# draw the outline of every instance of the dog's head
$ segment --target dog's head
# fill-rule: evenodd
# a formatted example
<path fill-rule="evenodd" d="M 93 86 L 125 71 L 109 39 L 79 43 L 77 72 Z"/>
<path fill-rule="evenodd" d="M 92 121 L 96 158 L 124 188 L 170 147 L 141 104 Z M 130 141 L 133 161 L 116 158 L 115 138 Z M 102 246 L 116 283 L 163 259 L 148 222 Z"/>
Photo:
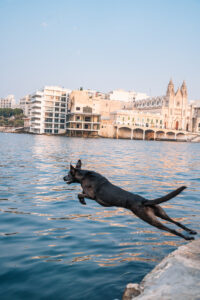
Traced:
<path fill-rule="evenodd" d="M 67 184 L 75 183 L 76 182 L 80 183 L 81 176 L 80 172 L 81 166 L 81 160 L 79 159 L 76 165 L 76 167 L 73 167 L 70 163 L 70 169 L 67 176 L 64 177 L 63 180 L 66 181 Z"/>

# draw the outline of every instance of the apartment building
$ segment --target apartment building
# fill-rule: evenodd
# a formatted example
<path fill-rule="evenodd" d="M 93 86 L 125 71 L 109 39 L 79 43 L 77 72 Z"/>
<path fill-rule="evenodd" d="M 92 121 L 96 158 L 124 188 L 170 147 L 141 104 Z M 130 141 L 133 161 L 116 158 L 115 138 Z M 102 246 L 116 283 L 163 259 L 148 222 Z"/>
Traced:
<path fill-rule="evenodd" d="M 68 105 L 68 110 L 66 128 L 67 135 L 72 136 L 94 136 L 98 135 L 100 128 L 100 124 L 101 120 L 108 119 L 110 118 L 110 113 L 117 110 L 125 109 L 129 109 L 133 106 L 133 102 L 127 101 L 113 100 L 109 99 L 108 94 L 101 93 L 88 90 L 74 90 L 70 95 Z"/>
<path fill-rule="evenodd" d="M 68 110 L 66 122 L 66 132 L 68 136 L 76 136 L 93 137 L 98 136 L 98 132 L 100 128 L 100 122 L 101 116 L 99 111 L 99 107 L 95 106 L 93 102 L 93 98 L 96 93 L 90 93 L 90 91 L 73 91 L 69 98 L 68 106 Z"/>
<path fill-rule="evenodd" d="M 71 90 L 55 86 L 45 86 L 43 90 L 37 91 L 30 96 L 30 132 L 38 134 L 64 134 L 66 131 L 66 124 L 67 104 L 69 96 Z"/>
<path fill-rule="evenodd" d="M 27 95 L 23 97 L 19 100 L 19 108 L 23 110 L 23 113 L 27 118 L 30 114 L 30 102 L 31 104 L 30 100 L 31 96 L 29 95 Z"/>
<path fill-rule="evenodd" d="M 13 108 L 11 109 L 15 108 L 15 104 L 16 106 L 14 95 L 8 95 L 8 96 L 4 98 L 0 98 L 0 108 Z"/>

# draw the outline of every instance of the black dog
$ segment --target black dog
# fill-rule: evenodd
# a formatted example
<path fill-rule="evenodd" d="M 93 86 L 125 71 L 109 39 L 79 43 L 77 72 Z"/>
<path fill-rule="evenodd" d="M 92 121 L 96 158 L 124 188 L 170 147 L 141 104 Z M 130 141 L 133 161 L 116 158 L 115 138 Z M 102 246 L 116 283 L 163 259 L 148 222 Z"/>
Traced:
<path fill-rule="evenodd" d="M 148 200 L 138 195 L 129 192 L 124 190 L 109 182 L 106 178 L 99 174 L 95 172 L 81 169 L 81 160 L 78 160 L 75 169 L 71 164 L 69 174 L 63 178 L 68 184 L 75 183 L 75 182 L 81 184 L 83 190 L 81 194 L 78 194 L 79 201 L 84 205 L 86 205 L 84 198 L 88 198 L 94 200 L 103 206 L 108 207 L 114 206 L 118 207 L 122 207 L 130 210 L 136 215 L 144 221 L 148 223 L 153 226 L 179 236 L 187 240 L 192 240 L 195 238 L 188 236 L 186 236 L 162 224 L 156 217 L 159 217 L 170 222 L 175 224 L 185 230 L 191 234 L 196 234 L 196 232 L 186 227 L 180 223 L 175 221 L 168 216 L 165 212 L 158 204 L 169 200 L 177 195 L 187 187 L 183 186 L 172 192 L 160 198 L 152 200 Z"/>

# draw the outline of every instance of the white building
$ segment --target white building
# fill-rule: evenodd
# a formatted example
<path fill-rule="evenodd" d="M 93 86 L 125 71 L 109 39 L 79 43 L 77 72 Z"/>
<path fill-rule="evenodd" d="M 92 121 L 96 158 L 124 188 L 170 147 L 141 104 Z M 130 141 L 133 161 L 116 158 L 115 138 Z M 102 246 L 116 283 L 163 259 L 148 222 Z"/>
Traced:
<path fill-rule="evenodd" d="M 20 99 L 19 104 L 19 108 L 23 110 L 23 114 L 27 117 L 30 115 L 30 102 L 31 104 L 30 99 L 31 98 L 30 95 L 28 95 L 24 96 L 24 97 Z"/>
<path fill-rule="evenodd" d="M 121 89 L 117 89 L 119 90 L 115 90 L 111 91 L 108 95 L 108 98 L 111 100 L 117 100 L 121 101 L 130 102 L 136 101 L 142 99 L 148 98 L 148 95 L 144 93 L 140 93 L 133 91 L 128 91 L 128 92 Z"/>
<path fill-rule="evenodd" d="M 71 90 L 55 86 L 45 86 L 43 90 L 37 91 L 30 96 L 30 132 L 40 134 L 61 134 L 66 132 L 66 122 L 67 104 L 69 96 Z"/>
<path fill-rule="evenodd" d="M 0 101 L 0 108 L 15 108 L 15 103 L 16 105 L 14 95 L 9 95 L 5 98 L 1 98 Z"/>

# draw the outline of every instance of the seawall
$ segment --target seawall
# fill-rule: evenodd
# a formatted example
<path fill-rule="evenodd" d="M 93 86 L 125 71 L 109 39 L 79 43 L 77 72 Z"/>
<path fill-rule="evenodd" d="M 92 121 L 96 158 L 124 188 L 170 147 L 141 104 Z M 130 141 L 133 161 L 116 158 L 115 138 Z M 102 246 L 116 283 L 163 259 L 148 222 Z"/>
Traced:
<path fill-rule="evenodd" d="M 154 299 L 171 300 L 169 299 L 178 300 L 182 299 L 185 300 L 200 300 L 200 239 L 198 239 L 180 247 L 176 250 L 171 253 L 166 257 L 148 274 L 144 278 L 140 284 L 129 283 L 126 288 L 122 300 L 147 300 Z"/>

